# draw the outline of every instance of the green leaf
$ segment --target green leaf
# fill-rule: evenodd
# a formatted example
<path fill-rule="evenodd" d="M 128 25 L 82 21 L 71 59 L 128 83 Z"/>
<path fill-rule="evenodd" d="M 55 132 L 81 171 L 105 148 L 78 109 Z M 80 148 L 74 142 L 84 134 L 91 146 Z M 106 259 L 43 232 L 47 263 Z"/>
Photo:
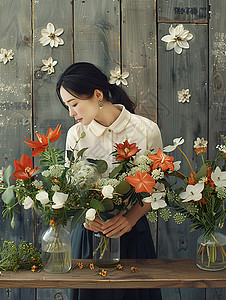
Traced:
<path fill-rule="evenodd" d="M 14 192 L 12 188 L 10 187 L 8 187 L 4 192 L 2 195 L 2 201 L 6 204 L 12 206 L 15 202 Z"/>
<path fill-rule="evenodd" d="M 112 200 L 113 199 L 106 198 L 105 199 L 104 198 L 102 202 L 101 202 L 105 209 L 105 211 L 109 211 L 113 209 L 114 209 L 114 204 Z"/>
<path fill-rule="evenodd" d="M 9 181 L 10 177 L 12 174 L 12 167 L 10 164 L 5 171 L 3 176 L 3 180 L 5 184 L 5 185 L 10 186 L 10 182 Z"/>
<path fill-rule="evenodd" d="M 106 161 L 102 160 L 98 160 L 97 163 L 97 170 L 99 174 L 102 174 L 107 171 L 108 167 L 108 165 Z"/>
<path fill-rule="evenodd" d="M 199 181 L 200 178 L 207 176 L 207 165 L 206 164 L 202 165 L 202 166 L 198 172 L 195 176 L 195 180 L 198 181 Z"/>
<path fill-rule="evenodd" d="M 90 204 L 90 206 L 98 211 L 102 211 L 101 212 L 105 211 L 105 208 L 103 204 L 97 200 L 95 199 L 91 199 Z"/>
<path fill-rule="evenodd" d="M 79 151 L 78 150 L 77 157 L 77 158 L 82 157 L 84 153 L 89 147 L 85 147 L 87 148 L 84 148 Z"/>
<path fill-rule="evenodd" d="M 122 170 L 123 166 L 121 163 L 120 165 L 119 165 L 112 170 L 109 175 L 110 178 L 113 178 Z"/>
<path fill-rule="evenodd" d="M 65 151 L 67 152 L 67 156 L 68 160 L 72 163 L 74 163 L 74 155 L 73 151 L 69 150 Z"/>
<path fill-rule="evenodd" d="M 77 209 L 79 210 L 76 210 L 73 217 L 71 221 L 71 230 L 73 230 L 76 226 L 79 223 L 83 223 L 85 219 L 85 215 L 83 210 L 81 209 Z"/>
<path fill-rule="evenodd" d="M 129 182 L 127 181 L 123 181 L 119 183 L 120 184 L 116 186 L 115 191 L 120 194 L 124 194 L 128 193 L 131 187 L 130 186 Z"/>

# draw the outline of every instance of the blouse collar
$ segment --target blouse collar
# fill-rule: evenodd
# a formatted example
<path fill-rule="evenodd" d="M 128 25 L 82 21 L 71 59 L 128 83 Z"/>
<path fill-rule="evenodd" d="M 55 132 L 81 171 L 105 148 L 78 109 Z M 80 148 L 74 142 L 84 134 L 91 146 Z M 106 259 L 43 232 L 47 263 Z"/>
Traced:
<path fill-rule="evenodd" d="M 117 104 L 116 106 L 121 110 L 121 112 L 119 116 L 110 126 L 106 127 L 94 120 L 88 125 L 88 127 L 97 137 L 101 136 L 104 132 L 106 130 L 110 130 L 114 132 L 115 133 L 120 133 L 126 126 L 130 120 L 131 116 L 131 113 L 125 109 L 126 108 L 122 105 Z"/>

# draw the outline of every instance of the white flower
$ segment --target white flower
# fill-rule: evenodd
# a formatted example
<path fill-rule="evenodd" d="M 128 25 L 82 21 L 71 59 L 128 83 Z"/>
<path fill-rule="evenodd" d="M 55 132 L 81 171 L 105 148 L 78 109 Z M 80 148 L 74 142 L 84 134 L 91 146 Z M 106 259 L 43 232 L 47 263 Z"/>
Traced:
<path fill-rule="evenodd" d="M 226 187 L 226 171 L 222 172 L 220 168 L 217 166 L 214 172 L 211 173 L 211 178 L 214 182 L 215 185 L 219 187 Z"/>
<path fill-rule="evenodd" d="M 174 171 L 178 171 L 180 168 L 181 161 L 175 161 L 174 163 L 173 161 L 174 167 Z"/>
<path fill-rule="evenodd" d="M 160 193 L 162 192 L 158 193 L 159 192 L 155 193 L 154 193 L 149 196 L 151 197 L 147 197 L 143 199 L 143 202 L 147 203 L 151 203 L 151 206 L 153 210 L 157 210 L 157 209 L 166 207 L 167 205 L 165 201 L 164 199 L 163 201 L 163 199 L 165 195 L 165 193 Z"/>
<path fill-rule="evenodd" d="M 119 65 L 115 67 L 115 70 L 110 70 L 110 74 L 111 74 L 109 82 L 110 84 L 114 84 L 119 85 L 121 82 L 123 85 L 127 85 L 127 80 L 124 78 L 127 78 L 129 76 L 129 72 L 123 72 L 121 75 L 121 70 Z"/>
<path fill-rule="evenodd" d="M 178 96 L 178 102 L 185 103 L 185 102 L 189 102 L 191 100 L 189 99 L 191 96 L 191 94 L 189 94 L 189 89 L 182 89 L 182 91 L 179 91 L 177 92 Z"/>
<path fill-rule="evenodd" d="M 179 138 L 175 138 L 173 141 L 173 145 L 169 145 L 163 148 L 163 151 L 166 152 L 170 152 L 174 151 L 177 147 L 178 146 L 183 144 L 184 143 L 184 139 L 181 137 Z"/>
<path fill-rule="evenodd" d="M 95 209 L 91 208 L 87 210 L 85 218 L 89 221 L 93 221 L 95 219 L 96 211 Z"/>
<path fill-rule="evenodd" d="M 204 188 L 204 183 L 198 183 L 195 185 L 189 185 L 186 187 L 186 191 L 179 194 L 180 198 L 185 199 L 181 202 L 198 201 L 202 198 L 202 192 Z"/>
<path fill-rule="evenodd" d="M 43 44 L 43 46 L 45 46 L 49 44 L 52 48 L 54 47 L 58 47 L 58 45 L 63 45 L 64 43 L 63 38 L 62 40 L 59 36 L 64 32 L 64 29 L 62 28 L 60 28 L 55 31 L 55 28 L 53 24 L 52 23 L 48 23 L 47 26 L 47 28 L 41 30 L 42 37 L 39 40 L 39 42 Z"/>
<path fill-rule="evenodd" d="M 8 50 L 1 48 L 0 53 L 0 62 L 3 62 L 5 64 L 11 60 L 13 59 L 13 55 L 14 55 L 13 51 L 11 50 L 12 49 Z"/>
<path fill-rule="evenodd" d="M 224 145 L 217 145 L 216 148 L 221 152 L 226 154 L 226 146 Z"/>
<path fill-rule="evenodd" d="M 200 139 L 199 136 L 195 142 L 194 140 L 194 147 L 195 149 L 200 148 L 206 148 L 207 146 L 208 141 L 205 141 L 203 137 Z"/>
<path fill-rule="evenodd" d="M 44 205 L 48 203 L 49 201 L 48 193 L 46 191 L 42 190 L 36 195 L 36 199 L 41 202 L 42 205 Z"/>
<path fill-rule="evenodd" d="M 44 65 L 41 69 L 43 71 L 47 71 L 49 75 L 50 74 L 51 74 L 55 72 L 54 67 L 57 63 L 57 61 L 53 61 L 53 58 L 51 57 L 49 57 L 48 60 L 44 60 L 44 58 L 42 61 Z"/>
<path fill-rule="evenodd" d="M 104 198 L 113 198 L 113 194 L 114 188 L 110 185 L 106 185 L 108 186 L 104 186 L 102 190 L 102 195 L 103 193 Z"/>
<path fill-rule="evenodd" d="M 181 54 L 182 52 L 182 48 L 188 49 L 189 47 L 188 41 L 192 39 L 193 37 L 193 36 L 188 30 L 184 30 L 184 28 L 182 24 L 179 24 L 179 25 L 174 28 L 175 27 L 170 26 L 169 31 L 170 35 L 166 35 L 161 38 L 161 40 L 167 43 L 166 50 L 170 50 L 174 48 L 174 49 L 177 54 Z"/>
<path fill-rule="evenodd" d="M 24 200 L 23 205 L 25 210 L 29 209 L 34 207 L 34 201 L 30 198 L 32 197 L 27 196 Z"/>
<path fill-rule="evenodd" d="M 58 209 L 62 208 L 64 204 L 68 197 L 68 194 L 65 194 L 61 192 L 55 192 L 52 199 L 55 204 L 53 205 L 52 206 L 53 209 Z"/>

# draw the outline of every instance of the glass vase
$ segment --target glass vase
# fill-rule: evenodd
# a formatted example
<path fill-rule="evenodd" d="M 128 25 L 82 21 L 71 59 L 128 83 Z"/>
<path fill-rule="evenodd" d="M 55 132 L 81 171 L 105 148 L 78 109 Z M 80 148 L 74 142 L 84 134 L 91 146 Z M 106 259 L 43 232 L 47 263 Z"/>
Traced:
<path fill-rule="evenodd" d="M 68 272 L 71 268 L 71 240 L 69 231 L 60 225 L 50 226 L 48 230 L 43 233 L 41 241 L 42 253 L 42 258 L 43 270 L 50 273 L 63 273 Z"/>
<path fill-rule="evenodd" d="M 101 233 L 99 232 L 94 232 L 93 235 L 93 261 L 96 265 L 104 267 L 112 267 L 118 264 L 120 260 L 120 238 L 111 238 L 107 237 Z"/>
<path fill-rule="evenodd" d="M 197 247 L 196 264 L 200 269 L 205 270 L 215 271 L 222 270 L 226 268 L 226 236 L 219 232 L 215 231 L 207 235 L 202 234 L 198 239 L 197 242 Z"/>

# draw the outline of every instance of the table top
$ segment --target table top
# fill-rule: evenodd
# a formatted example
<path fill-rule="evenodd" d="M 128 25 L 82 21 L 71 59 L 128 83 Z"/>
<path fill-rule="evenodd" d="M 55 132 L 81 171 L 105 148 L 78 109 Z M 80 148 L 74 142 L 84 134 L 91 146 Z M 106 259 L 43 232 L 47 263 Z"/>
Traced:
<path fill-rule="evenodd" d="M 89 269 L 89 265 L 93 260 L 72 260 L 73 269 L 66 273 L 62 274 L 54 274 L 41 271 L 32 272 L 23 270 L 15 272 L 2 272 L 2 276 L 0 276 L 0 288 L 49 288 L 66 289 L 70 288 L 99 289 L 110 289 L 121 288 L 125 289 L 140 288 L 213 288 L 219 288 L 226 287 L 226 269 L 219 271 L 205 271 L 198 268 L 195 263 L 195 259 L 151 259 L 123 260 L 123 258 L 120 262 L 124 269 L 110 268 L 102 268 L 95 266 L 94 270 Z M 106 276 L 101 276 L 100 273 L 103 269 L 107 271 Z M 83 269 L 80 269 L 76 264 L 83 263 Z M 137 268 L 137 272 L 132 272 L 131 269 L 133 266 Z"/>

